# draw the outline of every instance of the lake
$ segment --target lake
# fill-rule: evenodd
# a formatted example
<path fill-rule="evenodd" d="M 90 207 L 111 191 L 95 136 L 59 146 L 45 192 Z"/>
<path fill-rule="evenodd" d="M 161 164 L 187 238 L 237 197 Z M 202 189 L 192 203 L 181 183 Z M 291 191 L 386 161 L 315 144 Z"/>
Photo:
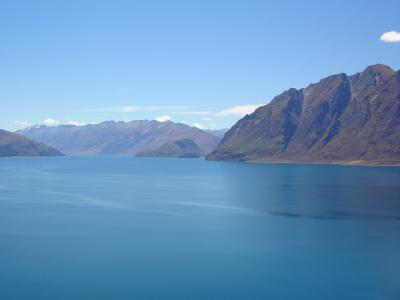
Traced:
<path fill-rule="evenodd" d="M 137 158 L 126 156 L 95 156 L 91 157 L 0 158 L 0 299 L 169 299 L 173 300 L 222 299 L 273 299 L 340 300 L 400 299 L 400 167 L 390 167 L 286 164 L 261 164 L 214 162 L 196 159 Z"/>

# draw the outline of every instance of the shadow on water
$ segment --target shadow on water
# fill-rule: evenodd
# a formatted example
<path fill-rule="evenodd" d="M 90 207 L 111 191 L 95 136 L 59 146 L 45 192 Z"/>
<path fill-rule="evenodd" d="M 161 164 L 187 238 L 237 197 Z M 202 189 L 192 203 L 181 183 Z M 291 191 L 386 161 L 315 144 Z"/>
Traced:
<path fill-rule="evenodd" d="M 318 219 L 337 220 L 365 220 L 369 221 L 378 220 L 391 220 L 400 221 L 400 216 L 380 215 L 369 214 L 357 212 L 341 211 L 332 211 L 325 214 L 303 214 L 286 212 L 274 211 L 270 211 L 269 214 L 283 217 L 300 218 Z"/>

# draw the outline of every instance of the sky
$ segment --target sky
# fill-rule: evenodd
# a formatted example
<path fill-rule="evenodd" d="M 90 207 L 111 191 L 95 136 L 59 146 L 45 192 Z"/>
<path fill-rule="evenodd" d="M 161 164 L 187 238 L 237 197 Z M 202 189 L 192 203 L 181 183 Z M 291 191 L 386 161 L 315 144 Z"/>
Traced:
<path fill-rule="evenodd" d="M 275 96 L 291 87 L 301 88 L 332 74 L 341 73 L 354 74 L 373 64 L 382 63 L 400 70 L 400 1 L 251 1 L 218 0 L 184 1 L 71 0 L 65 1 L 52 0 L 44 1 L 0 0 L 0 128 L 10 130 L 41 124 L 51 125 L 97 123 L 106 120 L 120 120 L 127 121 L 141 119 L 171 120 L 203 128 L 227 128 L 260 105 L 266 104 Z"/>

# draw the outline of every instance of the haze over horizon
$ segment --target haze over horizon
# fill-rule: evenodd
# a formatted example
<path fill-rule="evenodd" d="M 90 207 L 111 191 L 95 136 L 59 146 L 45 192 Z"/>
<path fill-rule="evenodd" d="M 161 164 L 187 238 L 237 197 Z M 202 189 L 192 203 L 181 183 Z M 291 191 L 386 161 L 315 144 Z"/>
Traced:
<path fill-rule="evenodd" d="M 200 3 L 149 1 L 48 1 L 2 1 L 0 13 L 0 31 L 3 46 L 0 51 L 0 62 L 2 66 L 0 97 L 3 104 L 0 125 L 1 129 L 14 130 L 37 124 L 51 125 L 97 123 L 108 120 L 130 120 L 146 119 L 171 120 L 202 128 L 226 128 L 259 105 L 268 103 L 274 96 L 291 87 L 301 88 L 331 74 L 341 73 L 354 74 L 373 64 L 381 63 L 400 70 L 400 24 L 398 20 L 399 1 L 382 1 L 375 3 L 337 1 L 328 5 L 312 1 L 268 3 L 264 1 L 241 1 L 233 3 L 224 1 L 204 1 Z"/>

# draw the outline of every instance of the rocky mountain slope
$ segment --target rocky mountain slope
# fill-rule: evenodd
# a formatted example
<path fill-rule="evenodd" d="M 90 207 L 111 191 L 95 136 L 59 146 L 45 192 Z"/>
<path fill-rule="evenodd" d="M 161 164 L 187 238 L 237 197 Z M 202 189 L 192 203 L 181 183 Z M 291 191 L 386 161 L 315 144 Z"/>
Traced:
<path fill-rule="evenodd" d="M 183 124 L 169 121 L 163 122 L 143 120 L 128 122 L 118 122 L 110 121 L 82 126 L 63 125 L 55 127 L 43 126 L 35 126 L 16 132 L 25 136 L 52 146 L 69 155 L 117 154 L 135 154 L 140 152 L 157 150 L 162 146 L 169 142 L 173 142 L 185 139 L 190 139 L 198 146 L 203 154 L 210 153 L 217 145 L 220 141 L 220 138 L 196 128 Z"/>
<path fill-rule="evenodd" d="M 0 157 L 19 156 L 60 156 L 64 154 L 55 149 L 44 144 L 33 141 L 27 138 L 4 130 L 0 130 Z"/>
<path fill-rule="evenodd" d="M 257 109 L 254 113 L 246 116 L 236 123 L 225 135 L 221 143 L 207 158 L 211 160 L 221 160 L 315 162 L 365 163 L 386 164 L 400 164 L 400 73 L 393 70 L 387 66 L 378 64 L 369 67 L 362 72 L 351 76 L 344 74 L 339 74 L 328 77 L 303 89 L 289 89 L 273 99 L 270 103 Z"/>

